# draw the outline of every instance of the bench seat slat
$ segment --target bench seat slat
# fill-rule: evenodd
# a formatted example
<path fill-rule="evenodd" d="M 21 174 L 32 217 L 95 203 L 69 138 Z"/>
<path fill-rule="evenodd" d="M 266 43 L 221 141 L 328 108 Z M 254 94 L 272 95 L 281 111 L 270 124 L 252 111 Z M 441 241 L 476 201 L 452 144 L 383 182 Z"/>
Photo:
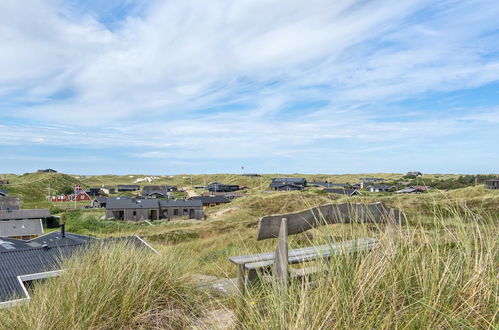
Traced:
<path fill-rule="evenodd" d="M 370 242 L 377 242 L 377 240 L 373 238 L 360 238 L 362 239 L 353 240 L 337 243 L 318 246 L 314 246 L 290 250 L 289 250 L 288 254 L 289 258 L 296 257 L 316 253 L 322 251 L 327 251 L 331 248 L 340 248 L 344 246 L 355 245 L 359 245 L 366 244 Z M 228 257 L 230 261 L 235 264 L 244 264 L 260 262 L 269 260 L 273 261 L 275 257 L 275 252 L 270 252 L 266 253 L 255 254 L 249 255 Z"/>
<path fill-rule="evenodd" d="M 327 258 L 345 252 L 347 253 L 359 251 L 370 250 L 375 247 L 378 241 L 374 240 L 360 242 L 352 241 L 330 245 L 324 245 L 316 247 L 314 251 L 308 250 L 308 253 L 303 253 L 296 255 L 290 255 L 288 258 L 288 263 L 293 264 L 305 262 L 314 260 Z M 249 270 L 251 269 L 266 268 L 272 266 L 274 262 L 274 259 L 268 259 L 244 264 L 245 269 Z"/>

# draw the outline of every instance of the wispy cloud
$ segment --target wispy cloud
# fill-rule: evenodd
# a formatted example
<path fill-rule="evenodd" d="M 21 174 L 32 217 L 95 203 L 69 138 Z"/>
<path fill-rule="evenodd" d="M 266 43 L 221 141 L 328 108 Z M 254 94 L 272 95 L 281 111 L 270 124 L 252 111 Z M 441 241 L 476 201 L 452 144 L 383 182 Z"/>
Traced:
<path fill-rule="evenodd" d="M 115 148 L 126 154 L 126 148 L 142 148 L 129 157 L 159 159 L 173 153 L 177 159 L 247 159 L 249 149 L 253 156 L 323 154 L 333 145 L 344 144 L 338 151 L 343 154 L 355 143 L 356 150 L 387 152 L 418 143 L 481 130 L 481 124 L 497 125 L 496 107 L 485 109 L 468 102 L 459 112 L 454 105 L 437 113 L 434 107 L 408 108 L 394 104 L 398 102 L 417 102 L 432 94 L 437 104 L 439 95 L 479 88 L 499 80 L 498 5 L 493 1 L 452 0 L 437 2 L 424 0 L 390 1 L 344 1 L 340 3 L 323 0 L 299 1 L 242 0 L 238 1 L 153 1 L 137 4 L 129 1 L 89 2 L 24 0 L 0 2 L 0 125 L 0 146 L 32 145 Z"/>

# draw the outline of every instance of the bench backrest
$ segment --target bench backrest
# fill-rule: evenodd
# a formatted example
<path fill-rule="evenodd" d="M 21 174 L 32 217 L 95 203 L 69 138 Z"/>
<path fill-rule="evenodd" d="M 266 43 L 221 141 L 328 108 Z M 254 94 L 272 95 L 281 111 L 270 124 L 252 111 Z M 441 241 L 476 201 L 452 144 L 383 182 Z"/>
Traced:
<path fill-rule="evenodd" d="M 300 233 L 316 227 L 328 224 L 360 222 L 369 223 L 387 223 L 402 224 L 405 219 L 405 217 L 401 211 L 390 207 L 386 207 L 382 202 L 371 204 L 351 204 L 347 203 L 341 204 L 330 204 L 321 206 L 298 212 L 280 215 L 271 215 L 260 218 L 257 236 L 257 240 L 262 240 L 272 238 L 278 238 L 281 225 L 281 219 L 287 218 L 287 235 L 292 235 Z"/>

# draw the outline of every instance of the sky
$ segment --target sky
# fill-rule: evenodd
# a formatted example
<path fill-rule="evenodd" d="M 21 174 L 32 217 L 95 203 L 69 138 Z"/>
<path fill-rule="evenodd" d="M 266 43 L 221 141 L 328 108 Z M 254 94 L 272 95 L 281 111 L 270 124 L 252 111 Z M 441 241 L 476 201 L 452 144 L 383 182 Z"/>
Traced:
<path fill-rule="evenodd" d="M 421 171 L 425 173 L 499 173 L 499 1 L 493 0 L 359 0 L 234 0 L 106 0 L 0 0 L 0 173 L 24 173 L 46 168 L 77 174 L 132 174 L 227 173 L 360 173 Z"/>

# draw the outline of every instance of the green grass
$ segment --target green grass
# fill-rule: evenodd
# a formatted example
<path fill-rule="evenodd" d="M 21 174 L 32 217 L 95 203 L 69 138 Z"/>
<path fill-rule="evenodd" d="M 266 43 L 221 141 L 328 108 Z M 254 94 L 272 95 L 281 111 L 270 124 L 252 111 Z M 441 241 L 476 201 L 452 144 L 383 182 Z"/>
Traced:
<path fill-rule="evenodd" d="M 179 263 L 175 258 L 175 253 L 165 253 L 160 256 L 145 250 L 138 250 L 122 244 L 111 246 L 98 246 L 84 255 L 80 255 L 64 264 L 64 272 L 61 277 L 49 280 L 35 287 L 32 300 L 27 304 L 0 311 L 0 325 L 2 329 L 132 329 L 147 328 L 182 329 L 200 313 L 202 295 L 194 291 L 194 287 L 188 275 L 190 266 L 188 262 Z"/>
<path fill-rule="evenodd" d="M 233 327 L 243 329 L 291 329 L 398 328 L 417 329 L 422 328 L 495 329 L 499 327 L 499 239 L 499 191 L 491 191 L 479 186 L 449 191 L 436 191 L 419 195 L 368 194 L 353 198 L 336 195 L 318 194 L 314 191 L 267 194 L 253 189 L 250 196 L 207 210 L 207 221 L 155 221 L 151 224 L 102 220 L 103 210 L 95 210 L 64 213 L 68 231 L 103 237 L 137 234 L 151 243 L 162 254 L 125 253 L 110 249 L 98 250 L 69 262 L 64 276 L 38 287 L 31 304 L 0 312 L 0 324 L 9 329 L 88 328 L 102 329 L 121 328 L 188 328 L 207 311 L 220 309 L 234 313 L 238 323 Z M 328 203 L 341 203 L 346 201 L 367 203 L 379 201 L 404 210 L 409 218 L 403 227 L 367 224 L 331 225 L 290 237 L 290 248 L 340 241 L 361 237 L 374 237 L 380 240 L 380 246 L 372 252 L 335 257 L 328 262 L 316 264 L 322 270 L 314 279 L 314 285 L 292 281 L 289 290 L 283 291 L 271 279 L 249 289 L 243 301 L 236 294 L 225 298 L 208 291 L 193 291 L 191 279 L 195 273 L 227 278 L 235 276 L 236 267 L 227 260 L 229 256 L 275 250 L 275 240 L 255 241 L 258 218 L 264 215 L 292 212 Z M 218 178 L 229 183 L 230 176 Z M 179 180 L 175 177 L 161 180 Z"/>

